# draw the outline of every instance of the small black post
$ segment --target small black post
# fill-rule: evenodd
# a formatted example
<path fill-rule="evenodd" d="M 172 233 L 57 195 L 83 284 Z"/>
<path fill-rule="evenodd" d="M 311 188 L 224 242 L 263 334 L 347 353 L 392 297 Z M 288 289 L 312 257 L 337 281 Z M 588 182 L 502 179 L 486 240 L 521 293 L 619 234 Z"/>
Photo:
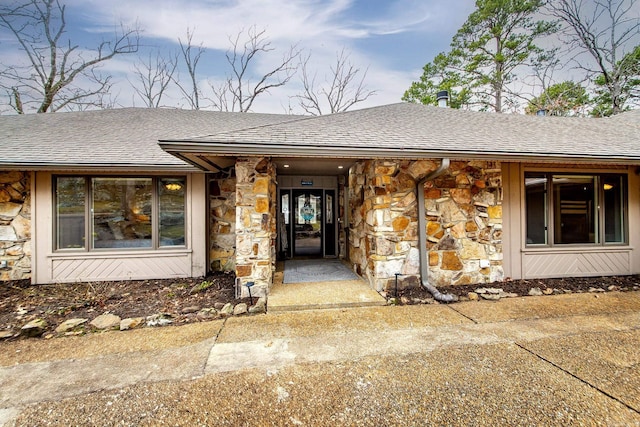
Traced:
<path fill-rule="evenodd" d="M 403 275 L 400 273 L 395 273 L 395 296 L 397 299 L 398 295 L 398 277 Z"/>
<path fill-rule="evenodd" d="M 246 285 L 247 286 L 250 298 L 250 306 L 252 306 L 253 305 L 251 291 L 251 287 L 254 286 L 255 283 L 253 282 L 247 282 Z"/>

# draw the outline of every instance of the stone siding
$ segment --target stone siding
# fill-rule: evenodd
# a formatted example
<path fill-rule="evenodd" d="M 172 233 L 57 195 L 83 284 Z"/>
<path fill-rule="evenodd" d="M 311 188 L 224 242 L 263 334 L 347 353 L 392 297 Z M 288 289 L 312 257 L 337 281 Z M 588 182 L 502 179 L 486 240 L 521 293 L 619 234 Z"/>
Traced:
<path fill-rule="evenodd" d="M 19 171 L 0 171 L 0 262 L 6 263 L 6 267 L 0 268 L 0 281 L 27 279 L 31 278 L 31 210 L 30 173 Z"/>
<path fill-rule="evenodd" d="M 210 225 L 210 269 L 213 271 L 235 271 L 236 263 L 236 182 L 235 175 L 229 176 L 225 174 L 213 176 L 209 183 L 210 207 L 209 227 Z"/>
<path fill-rule="evenodd" d="M 236 277 L 244 284 L 254 282 L 253 295 L 265 296 L 272 283 L 276 257 L 276 169 L 269 158 L 239 158 L 236 163 Z M 247 286 L 242 286 L 242 296 L 248 296 Z"/>
<path fill-rule="evenodd" d="M 425 184 L 427 242 L 430 282 L 437 286 L 455 284 L 486 283 L 503 279 L 502 258 L 502 192 L 501 171 L 499 162 L 475 161 L 454 161 L 442 176 Z M 400 274 L 400 286 L 418 286 L 420 273 L 418 239 L 417 197 L 415 191 L 416 183 L 438 168 L 439 160 L 406 161 L 402 160 L 377 160 L 359 162 L 351 168 L 349 180 L 350 204 L 350 261 L 355 271 L 367 278 L 376 291 L 394 287 L 396 274 Z"/>

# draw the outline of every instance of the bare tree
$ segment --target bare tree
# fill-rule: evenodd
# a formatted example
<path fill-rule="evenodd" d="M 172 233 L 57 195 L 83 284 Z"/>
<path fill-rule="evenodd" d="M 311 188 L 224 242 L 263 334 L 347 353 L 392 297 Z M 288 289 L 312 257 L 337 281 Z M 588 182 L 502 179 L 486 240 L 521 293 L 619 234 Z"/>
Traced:
<path fill-rule="evenodd" d="M 360 68 L 355 67 L 349 60 L 349 54 L 343 49 L 337 54 L 335 64 L 330 67 L 330 75 L 325 77 L 324 81 L 318 87 L 316 83 L 317 73 L 310 74 L 308 65 L 310 54 L 301 62 L 301 79 L 303 86 L 302 93 L 295 96 L 300 107 L 307 113 L 315 116 L 324 114 L 322 112 L 334 113 L 346 111 L 354 105 L 367 99 L 375 94 L 376 90 L 369 90 L 364 83 L 367 73 L 366 68 L 359 79 Z"/>
<path fill-rule="evenodd" d="M 193 32 L 188 29 L 185 42 L 180 39 L 178 39 L 180 46 L 182 57 L 187 68 L 187 72 L 189 77 L 189 85 L 184 85 L 175 77 L 174 81 L 189 104 L 190 108 L 196 110 L 200 109 L 200 102 L 201 92 L 197 80 L 197 67 L 200 59 L 205 50 L 202 44 L 195 46 L 193 43 Z"/>
<path fill-rule="evenodd" d="M 297 69 L 296 61 L 300 55 L 300 51 L 294 45 L 284 54 L 281 60 L 275 66 L 264 73 L 256 72 L 256 61 L 260 55 L 276 50 L 268 40 L 265 30 L 258 31 L 254 25 L 246 31 L 246 41 L 242 42 L 241 39 L 245 31 L 240 31 L 235 38 L 228 37 L 232 47 L 226 54 L 226 58 L 231 68 L 231 74 L 227 76 L 224 82 L 218 85 L 210 84 L 213 91 L 213 105 L 215 109 L 222 111 L 228 111 L 249 112 L 256 98 L 274 88 L 282 86 L 289 82 L 294 75 Z"/>
<path fill-rule="evenodd" d="M 8 96 L 10 106 L 18 113 L 22 114 L 30 110 L 34 110 L 40 113 L 57 111 L 64 108 L 70 109 L 102 105 L 102 97 L 108 93 L 111 83 L 111 76 L 105 76 L 99 72 L 99 65 L 118 55 L 137 52 L 140 34 L 137 29 L 120 29 L 113 41 L 103 41 L 90 53 L 82 50 L 70 40 L 63 40 L 66 25 L 65 14 L 65 6 L 57 0 L 31 0 L 17 2 L 0 7 L 0 27 L 8 30 L 26 56 L 24 64 L 5 64 L 1 72 L 1 84 Z"/>
<path fill-rule="evenodd" d="M 136 83 L 130 82 L 136 93 L 148 108 L 157 108 L 161 106 L 162 99 L 169 85 L 173 80 L 173 76 L 177 66 L 177 55 L 173 55 L 167 59 L 158 52 L 156 52 L 155 58 L 151 52 L 147 61 L 139 61 L 134 64 L 134 74 L 136 78 Z"/>
<path fill-rule="evenodd" d="M 579 57 L 575 59 L 579 66 L 597 85 L 606 90 L 606 98 L 610 104 L 610 114 L 617 114 L 623 111 L 629 92 L 627 81 L 637 69 L 634 55 L 630 55 L 638 41 L 640 33 L 640 19 L 634 6 L 635 0 L 555 0 L 548 3 L 552 14 L 564 24 L 565 32 L 574 52 L 585 53 L 594 60 L 588 64 Z"/>

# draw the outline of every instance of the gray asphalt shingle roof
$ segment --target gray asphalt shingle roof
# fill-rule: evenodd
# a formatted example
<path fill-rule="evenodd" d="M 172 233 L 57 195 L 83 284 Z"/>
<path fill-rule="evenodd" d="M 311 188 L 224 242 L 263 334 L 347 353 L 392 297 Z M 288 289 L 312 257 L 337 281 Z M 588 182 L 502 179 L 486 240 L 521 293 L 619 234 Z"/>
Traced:
<path fill-rule="evenodd" d="M 506 159 L 547 158 L 610 159 L 621 159 L 640 162 L 640 111 L 633 111 L 611 118 L 598 119 L 525 116 L 526 115 L 484 113 L 440 108 L 406 103 L 389 105 L 253 128 L 220 133 L 205 137 L 186 139 L 172 143 L 177 147 L 213 152 L 219 149 L 240 151 L 245 147 L 261 145 L 265 154 L 273 153 L 282 147 L 283 151 L 299 150 L 299 155 L 305 151 L 319 153 L 326 152 L 336 156 L 340 153 L 375 152 L 411 157 L 412 153 L 421 156 L 431 154 L 438 156 L 469 157 L 477 154 Z M 171 143 L 163 143 L 164 149 L 174 149 Z"/>
<path fill-rule="evenodd" d="M 563 118 L 484 113 L 446 109 L 407 103 L 400 103 L 318 117 L 164 109 L 131 108 L 95 111 L 17 116 L 0 116 L 0 167 L 50 168 L 99 168 L 194 169 L 190 165 L 166 152 L 190 152 L 233 155 L 252 154 L 321 157 L 417 157 L 430 156 L 469 157 L 485 156 L 500 159 L 538 159 L 606 161 L 640 163 L 640 110 L 628 112 L 608 119 Z"/>
<path fill-rule="evenodd" d="M 34 167 L 120 168 L 195 169 L 186 163 L 161 149 L 157 143 L 160 138 L 202 135 L 289 120 L 295 116 L 264 114 L 241 114 L 206 111 L 167 109 L 124 108 L 105 110 L 12 116 L 0 116 L 0 165 Z"/>

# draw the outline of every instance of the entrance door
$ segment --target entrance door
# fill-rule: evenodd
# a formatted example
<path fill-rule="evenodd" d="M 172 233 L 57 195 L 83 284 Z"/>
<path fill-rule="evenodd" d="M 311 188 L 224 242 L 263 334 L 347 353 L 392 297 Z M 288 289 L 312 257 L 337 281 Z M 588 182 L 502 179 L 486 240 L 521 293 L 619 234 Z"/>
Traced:
<path fill-rule="evenodd" d="M 293 252 L 294 256 L 323 256 L 323 220 L 322 216 L 323 210 L 323 190 L 318 190 L 309 189 L 307 190 L 293 190 L 293 205 L 294 233 Z"/>

